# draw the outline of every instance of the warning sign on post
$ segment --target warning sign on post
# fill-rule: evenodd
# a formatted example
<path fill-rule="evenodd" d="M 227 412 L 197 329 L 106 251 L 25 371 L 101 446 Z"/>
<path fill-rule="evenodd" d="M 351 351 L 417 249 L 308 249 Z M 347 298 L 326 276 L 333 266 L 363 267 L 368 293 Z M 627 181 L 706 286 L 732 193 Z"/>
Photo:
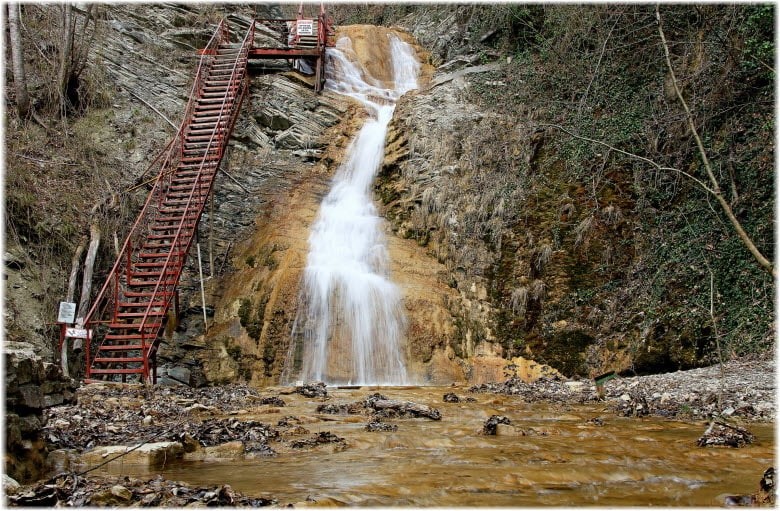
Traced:
<path fill-rule="evenodd" d="M 314 24 L 313 20 L 297 20 L 297 35 L 302 36 L 311 36 L 314 32 L 313 28 Z"/>
<path fill-rule="evenodd" d="M 58 319 L 57 322 L 62 323 L 72 324 L 75 319 L 76 307 L 76 303 L 66 302 L 60 302 L 59 307 Z"/>

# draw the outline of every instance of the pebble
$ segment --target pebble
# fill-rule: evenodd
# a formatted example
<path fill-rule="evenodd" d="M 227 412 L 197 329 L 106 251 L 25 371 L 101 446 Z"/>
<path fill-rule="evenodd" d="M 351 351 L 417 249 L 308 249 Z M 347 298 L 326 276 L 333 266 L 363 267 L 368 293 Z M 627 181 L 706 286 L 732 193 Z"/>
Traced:
<path fill-rule="evenodd" d="M 6 474 L 3 474 L 3 489 L 5 493 L 9 495 L 17 492 L 21 487 L 19 483 L 15 480 Z"/>

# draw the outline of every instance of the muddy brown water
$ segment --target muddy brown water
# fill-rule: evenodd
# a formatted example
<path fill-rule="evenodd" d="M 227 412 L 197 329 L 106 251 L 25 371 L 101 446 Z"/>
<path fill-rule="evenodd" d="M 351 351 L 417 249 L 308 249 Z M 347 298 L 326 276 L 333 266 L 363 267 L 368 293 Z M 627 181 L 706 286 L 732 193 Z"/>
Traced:
<path fill-rule="evenodd" d="M 690 423 L 653 418 L 624 418 L 615 416 L 605 404 L 569 405 L 524 402 L 521 397 L 470 393 L 464 388 L 444 387 L 329 389 L 328 404 L 361 400 L 376 390 L 393 399 L 408 400 L 439 408 L 443 420 L 405 419 L 385 421 L 399 426 L 396 432 L 366 432 L 366 416 L 340 416 L 316 414 L 315 407 L 325 401 L 284 394 L 284 408 L 259 407 L 239 416 L 242 420 L 255 419 L 274 425 L 284 415 L 304 416 L 312 421 L 302 425 L 312 433 L 328 431 L 347 439 L 347 449 L 336 452 L 328 445 L 300 452 L 283 449 L 278 456 L 250 460 L 178 461 L 157 472 L 169 479 L 196 485 L 228 484 L 247 495 L 278 498 L 280 504 L 303 503 L 308 497 L 325 505 L 393 506 L 561 506 L 589 505 L 608 506 L 719 506 L 724 495 L 755 493 L 763 471 L 775 462 L 774 425 L 753 423 L 749 428 L 757 438 L 754 444 L 741 449 L 696 447 L 696 441 L 706 428 L 705 422 Z M 479 434 L 484 421 L 494 413 L 511 418 L 512 424 L 530 433 L 525 436 L 486 436 Z M 462 398 L 472 396 L 477 402 L 443 403 L 442 395 L 453 391 Z M 124 465 L 122 475 L 149 475 L 142 468 Z M 604 425 L 588 421 L 600 417 Z"/>

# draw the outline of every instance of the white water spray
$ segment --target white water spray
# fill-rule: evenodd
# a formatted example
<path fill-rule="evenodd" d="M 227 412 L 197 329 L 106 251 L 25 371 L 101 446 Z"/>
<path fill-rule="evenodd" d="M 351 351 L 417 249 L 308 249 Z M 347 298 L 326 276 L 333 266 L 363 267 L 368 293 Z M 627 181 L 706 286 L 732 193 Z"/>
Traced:
<path fill-rule="evenodd" d="M 383 88 L 380 82 L 358 67 L 348 56 L 353 53 L 349 38 L 340 38 L 335 49 L 328 49 L 328 89 L 355 98 L 365 106 L 369 117 L 347 150 L 347 157 L 337 171 L 330 191 L 323 201 L 309 238 L 310 249 L 304 274 L 301 305 L 293 329 L 293 338 L 287 369 L 292 366 L 298 337 L 302 343 L 300 380 L 358 384 L 399 385 L 408 383 L 402 348 L 404 321 L 400 291 L 389 278 L 387 249 L 380 218 L 372 201 L 372 184 L 384 156 L 385 137 L 398 97 L 416 87 L 420 66 L 411 47 L 394 35 L 389 35 L 394 84 L 393 89 Z"/>

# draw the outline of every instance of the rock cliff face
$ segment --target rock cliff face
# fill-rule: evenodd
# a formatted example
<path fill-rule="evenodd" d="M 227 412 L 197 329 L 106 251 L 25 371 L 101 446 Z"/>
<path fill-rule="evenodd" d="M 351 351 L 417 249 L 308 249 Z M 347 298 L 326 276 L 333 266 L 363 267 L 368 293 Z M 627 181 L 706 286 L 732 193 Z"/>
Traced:
<path fill-rule="evenodd" d="M 544 133 L 526 132 L 501 115 L 481 110 L 463 95 L 470 76 L 493 69 L 482 67 L 437 74 L 430 87 L 401 101 L 389 135 L 390 147 L 376 188 L 396 236 L 415 242 L 421 250 L 440 264 L 439 283 L 447 286 L 447 307 L 455 326 L 449 347 L 459 359 L 488 356 L 511 358 L 518 355 L 544 357 L 565 374 L 588 374 L 581 362 L 582 351 L 593 342 L 593 326 L 566 319 L 544 324 L 548 331 L 541 336 L 544 309 L 558 306 L 573 289 L 571 270 L 578 264 L 576 256 L 560 248 L 560 240 L 537 236 L 567 213 L 569 187 L 547 176 L 557 188 L 534 194 L 533 170 Z M 619 229 L 618 221 L 605 220 L 606 228 Z M 505 134 L 503 140 L 495 139 L 496 130 Z"/>
<path fill-rule="evenodd" d="M 488 8 L 460 6 L 453 9 L 431 7 L 383 20 L 405 26 L 431 51 L 438 68 L 429 88 L 401 100 L 389 136 L 391 146 L 377 188 L 394 233 L 417 242 L 446 268 L 441 281 L 453 289 L 447 304 L 457 329 L 451 349 L 461 358 L 488 349 L 507 358 L 521 354 L 549 364 L 566 375 L 592 376 L 608 370 L 647 373 L 706 365 L 716 360 L 716 336 L 735 353 L 772 347 L 771 278 L 760 270 L 717 211 L 704 205 L 701 192 L 676 174 L 660 174 L 633 160 L 620 160 L 611 149 L 572 138 L 550 125 L 565 124 L 594 138 L 615 136 L 615 145 L 685 169 L 695 169 L 699 159 L 673 92 L 645 92 L 662 77 L 670 88 L 666 69 L 646 62 L 616 42 L 617 50 L 601 49 L 613 67 L 597 76 L 599 51 L 572 42 L 593 40 L 592 32 L 580 32 L 579 19 L 590 19 L 592 29 L 614 12 L 609 9 L 496 7 Z M 774 146 L 734 135 L 766 118 L 768 111 L 759 107 L 701 128 L 710 131 L 707 151 L 734 172 L 719 178 L 733 188 L 731 199 L 757 242 L 769 250 L 774 241 L 766 228 L 772 216 L 766 206 L 774 201 L 757 182 L 770 171 L 766 164 Z M 731 111 L 749 94 L 759 101 L 768 93 L 760 73 L 748 72 L 751 57 L 735 38 L 722 52 L 705 50 L 701 43 L 673 64 L 698 80 L 684 85 L 702 95 L 697 99 L 700 110 Z M 679 41 L 694 33 L 697 42 L 720 38 L 720 16 L 730 20 L 728 12 L 712 9 L 707 28 L 676 27 Z M 602 79 L 598 100 L 575 77 L 585 69 L 586 82 Z M 709 87 L 727 75 L 750 86 Z M 632 14 L 642 20 L 654 20 L 651 10 L 639 9 Z M 609 33 L 621 41 L 635 41 L 636 35 Z M 748 308 L 736 296 L 751 288 Z M 721 311 L 714 331 L 709 306 Z M 657 29 L 646 32 L 649 42 L 658 39 Z M 743 13 L 755 22 L 762 12 Z M 575 63 L 566 50 L 585 59 Z M 685 8 L 666 16 L 685 16 Z M 723 334 L 726 323 L 737 329 Z M 738 199 L 737 188 L 750 198 Z M 713 276 L 713 296 L 708 273 Z"/>

